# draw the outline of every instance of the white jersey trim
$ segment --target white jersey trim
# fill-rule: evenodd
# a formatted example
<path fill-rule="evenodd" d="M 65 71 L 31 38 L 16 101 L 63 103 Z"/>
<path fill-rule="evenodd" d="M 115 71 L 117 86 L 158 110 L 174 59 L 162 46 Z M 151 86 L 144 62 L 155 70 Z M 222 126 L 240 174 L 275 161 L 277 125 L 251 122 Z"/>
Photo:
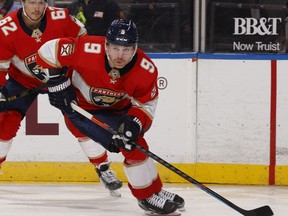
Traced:
<path fill-rule="evenodd" d="M 74 70 L 72 76 L 72 82 L 75 87 L 79 89 L 79 90 L 82 94 L 85 99 L 90 103 L 91 103 L 90 94 L 90 88 L 92 88 L 88 85 L 87 84 L 84 80 L 76 70 Z"/>

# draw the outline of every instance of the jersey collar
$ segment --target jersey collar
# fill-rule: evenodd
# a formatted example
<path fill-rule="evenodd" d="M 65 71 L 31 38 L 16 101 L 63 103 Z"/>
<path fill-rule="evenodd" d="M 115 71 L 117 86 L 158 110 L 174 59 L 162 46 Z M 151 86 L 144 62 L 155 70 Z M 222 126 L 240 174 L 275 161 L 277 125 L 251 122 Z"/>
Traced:
<path fill-rule="evenodd" d="M 136 53 L 130 62 L 123 68 L 119 70 L 120 74 L 121 77 L 130 71 L 134 66 L 137 60 L 138 56 L 138 54 Z M 109 64 L 108 61 L 107 55 L 105 55 L 105 68 L 108 75 L 112 69 Z"/>
<path fill-rule="evenodd" d="M 20 8 L 17 13 L 17 16 L 20 23 L 20 25 L 24 32 L 30 36 L 32 35 L 33 31 L 33 30 L 28 27 L 25 23 L 22 17 L 23 9 L 24 8 Z M 39 27 L 38 29 L 43 33 L 45 31 L 47 22 L 46 11 L 45 14 L 43 17 L 40 22 L 41 22 Z"/>

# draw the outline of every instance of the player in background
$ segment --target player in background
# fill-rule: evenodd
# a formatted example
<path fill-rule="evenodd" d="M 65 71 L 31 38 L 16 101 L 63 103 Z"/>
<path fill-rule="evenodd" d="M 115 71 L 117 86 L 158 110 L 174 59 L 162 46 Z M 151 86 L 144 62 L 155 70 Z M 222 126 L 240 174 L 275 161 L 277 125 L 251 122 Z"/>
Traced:
<path fill-rule="evenodd" d="M 18 9 L 23 6 L 16 0 L 17 1 L 11 0 L 0 0 L 0 20 L 6 15 L 11 12 Z"/>
<path fill-rule="evenodd" d="M 4 162 L 12 144 L 13 139 L 16 135 L 21 123 L 28 109 L 39 93 L 32 94 L 9 102 L 5 101 L 7 97 L 15 95 L 29 89 L 40 85 L 47 81 L 41 67 L 36 62 L 36 55 L 37 51 L 45 42 L 55 38 L 71 36 L 75 38 L 87 33 L 83 24 L 75 18 L 69 15 L 68 10 L 47 6 L 47 1 L 43 0 L 24 0 L 22 3 L 23 7 L 9 14 L 0 21 L 0 116 L 0 166 Z M 113 196 L 115 191 L 117 196 L 121 195 L 116 190 L 122 186 L 122 182 L 117 179 L 109 168 L 109 163 L 106 150 L 92 140 L 84 137 L 84 135 L 79 134 L 78 141 L 91 163 L 95 165 L 97 173 L 101 181 L 110 191 Z M 9 75 L 7 80 L 7 74 Z"/>
<path fill-rule="evenodd" d="M 179 209 L 184 207 L 184 200 L 176 194 L 164 190 L 156 166 L 150 157 L 135 148 L 132 142 L 137 142 L 140 146 L 149 149 L 143 134 L 151 127 L 154 116 L 158 99 L 158 93 L 157 82 L 158 72 L 157 68 L 150 58 L 141 50 L 137 48 L 138 42 L 138 35 L 136 25 L 130 20 L 115 19 L 108 29 L 106 37 L 96 36 L 83 36 L 78 39 L 70 38 L 55 39 L 44 44 L 39 50 L 37 56 L 37 63 L 44 68 L 60 68 L 68 66 L 74 69 L 70 79 L 65 76 L 50 79 L 55 83 L 53 87 L 48 88 L 50 103 L 64 112 L 67 118 L 74 126 L 84 134 L 103 145 L 107 150 L 114 151 L 117 146 L 124 157 L 124 170 L 128 180 L 128 185 L 132 193 L 137 200 L 140 207 L 148 213 L 179 215 Z M 81 107 L 120 132 L 123 135 L 113 135 L 104 129 L 73 110 L 70 105 L 70 101 L 77 101 Z M 49 78 L 49 71 L 45 70 Z"/>
<path fill-rule="evenodd" d="M 110 25 L 113 20 L 117 18 L 124 18 L 124 13 L 121 9 L 116 0 L 73 0 L 67 7 L 71 15 L 73 15 L 82 22 L 87 30 L 88 35 L 98 35 L 105 36 L 107 29 Z"/>

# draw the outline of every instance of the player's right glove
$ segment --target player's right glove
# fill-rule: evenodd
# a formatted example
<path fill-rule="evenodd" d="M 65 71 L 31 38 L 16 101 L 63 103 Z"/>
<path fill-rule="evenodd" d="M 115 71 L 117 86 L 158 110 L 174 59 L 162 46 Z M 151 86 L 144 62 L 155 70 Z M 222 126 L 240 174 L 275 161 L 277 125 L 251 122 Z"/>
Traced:
<path fill-rule="evenodd" d="M 6 106 L 7 102 L 6 97 L 7 99 L 8 92 L 5 86 L 0 86 L 0 112 L 2 112 L 6 111 Z"/>
<path fill-rule="evenodd" d="M 69 114 L 73 113 L 74 111 L 70 104 L 72 102 L 77 103 L 77 97 L 73 87 L 71 84 L 71 80 L 65 76 L 61 76 L 56 78 L 51 79 L 47 82 L 48 86 L 48 93 L 50 104 L 55 107 L 59 109 L 63 112 Z"/>

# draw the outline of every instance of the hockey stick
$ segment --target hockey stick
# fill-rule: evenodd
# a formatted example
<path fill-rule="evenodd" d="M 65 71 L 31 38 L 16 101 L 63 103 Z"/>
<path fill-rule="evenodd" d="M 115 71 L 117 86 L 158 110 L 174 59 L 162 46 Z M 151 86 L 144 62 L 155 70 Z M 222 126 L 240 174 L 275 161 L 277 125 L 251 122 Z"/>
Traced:
<path fill-rule="evenodd" d="M 156 161 L 188 181 L 195 185 L 199 188 L 215 198 L 229 206 L 243 215 L 248 216 L 270 216 L 274 215 L 273 211 L 272 210 L 268 205 L 264 206 L 251 210 L 246 210 L 239 207 L 220 195 L 199 182 L 172 165 L 159 157 L 153 153 L 139 145 L 135 143 L 136 148 L 138 149 Z M 85 110 L 73 103 L 71 103 L 71 107 L 77 112 L 108 131 L 115 135 L 119 133 L 105 123 L 101 121 Z"/>
<path fill-rule="evenodd" d="M 11 96 L 7 98 L 6 99 L 7 102 L 13 101 L 22 97 L 35 93 L 44 88 L 48 86 L 45 86 L 48 84 L 44 83 L 31 89 L 28 89 L 15 95 Z"/>

